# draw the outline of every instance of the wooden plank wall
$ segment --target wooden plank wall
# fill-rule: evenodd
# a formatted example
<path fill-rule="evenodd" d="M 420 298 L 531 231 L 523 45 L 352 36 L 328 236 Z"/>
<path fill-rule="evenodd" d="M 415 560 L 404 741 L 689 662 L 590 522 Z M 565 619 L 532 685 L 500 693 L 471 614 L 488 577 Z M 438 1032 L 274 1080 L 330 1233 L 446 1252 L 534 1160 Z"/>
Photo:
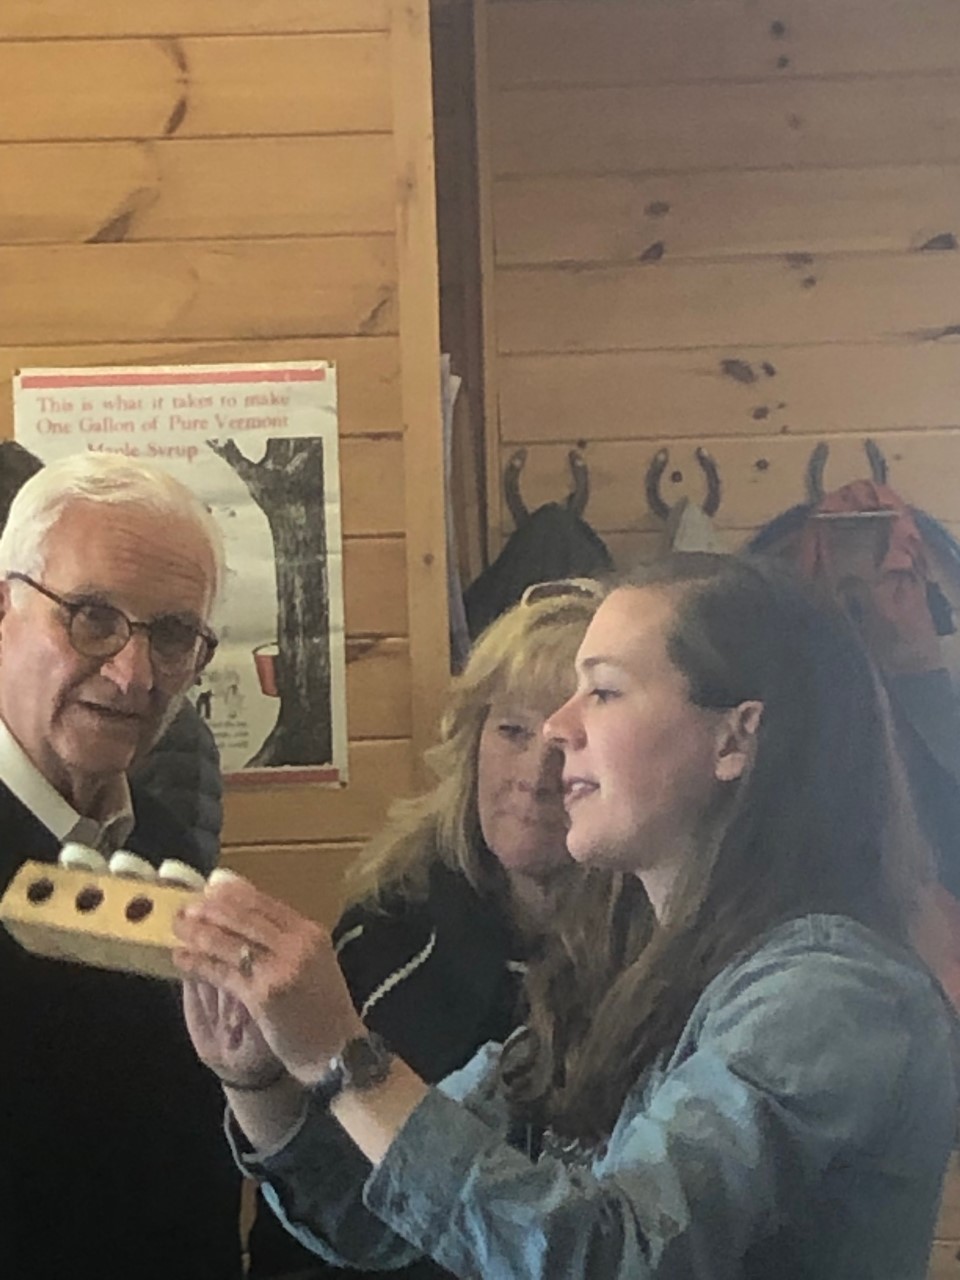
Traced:
<path fill-rule="evenodd" d="M 567 492 L 566 451 L 576 442 L 585 450 L 593 484 L 588 515 L 622 560 L 650 549 L 659 523 L 646 509 L 642 483 L 649 460 L 663 444 L 671 450 L 664 497 L 704 494 L 692 451 L 702 443 L 718 458 L 725 492 L 718 520 L 729 545 L 803 495 L 803 467 L 816 439 L 831 441 L 830 486 L 866 473 L 860 444 L 866 433 L 879 437 L 890 461 L 892 483 L 943 520 L 959 521 L 960 413 L 960 6 L 951 0 L 641 0 L 477 0 L 485 232 L 487 433 L 491 471 L 521 444 L 530 450 L 522 485 L 529 506 Z M 494 484 L 489 521 L 495 543 L 512 527 Z"/>
<path fill-rule="evenodd" d="M 664 496 L 704 494 L 692 450 L 703 444 L 717 457 L 725 490 L 717 522 L 729 545 L 804 495 L 803 471 L 814 442 L 830 441 L 829 486 L 867 474 L 861 443 L 867 433 L 881 442 L 899 491 L 948 523 L 960 520 L 960 4 L 949 0 L 611 0 L 477 0 L 478 106 L 481 140 L 488 460 L 494 474 L 520 444 L 529 449 L 522 487 L 529 507 L 567 492 L 566 451 L 576 443 L 586 454 L 593 486 L 588 515 L 621 562 L 657 549 L 659 524 L 646 507 L 643 482 L 649 460 L 662 445 L 671 450 Z M 949 1180 L 930 1275 L 960 1277 L 960 1173 Z M 512 527 L 493 484 L 489 521 L 494 548 Z"/>
<path fill-rule="evenodd" d="M 0 17 L 0 378 L 25 366 L 334 359 L 339 371 L 351 781 L 341 792 L 302 786 L 230 793 L 225 834 L 230 862 L 319 917 L 335 915 L 341 869 L 362 839 L 380 823 L 389 799 L 412 789 L 418 750 L 431 738 L 447 669 L 438 374 L 439 351 L 428 0 L 153 0 L 152 4 L 119 6 L 108 0 L 4 0 Z M 12 433 L 10 391 L 0 399 L 0 434 Z"/>

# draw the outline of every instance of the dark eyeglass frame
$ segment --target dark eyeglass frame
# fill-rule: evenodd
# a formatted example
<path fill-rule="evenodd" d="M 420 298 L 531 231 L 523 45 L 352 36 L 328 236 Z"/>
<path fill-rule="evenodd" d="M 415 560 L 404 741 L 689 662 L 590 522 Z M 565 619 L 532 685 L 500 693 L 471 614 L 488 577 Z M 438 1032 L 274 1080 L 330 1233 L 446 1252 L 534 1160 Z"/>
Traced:
<path fill-rule="evenodd" d="M 132 620 L 121 609 L 97 597 L 89 596 L 71 599 L 60 595 L 22 572 L 9 572 L 5 580 L 23 582 L 56 604 L 67 614 L 66 630 L 71 644 L 75 651 L 82 656 L 104 661 L 119 654 L 128 643 L 135 631 L 142 631 L 147 635 L 152 660 L 158 668 L 168 673 L 197 674 L 208 665 L 219 643 L 218 637 L 207 627 L 193 624 L 178 614 L 165 614 L 146 622 Z M 118 627 L 115 637 L 104 641 L 105 648 L 82 648 L 75 638 L 76 622 L 83 609 L 96 608 L 116 616 Z M 164 656 L 155 643 L 156 630 L 173 619 L 185 629 L 194 633 L 194 644 L 200 644 L 193 659 L 186 650 L 182 659 Z"/>

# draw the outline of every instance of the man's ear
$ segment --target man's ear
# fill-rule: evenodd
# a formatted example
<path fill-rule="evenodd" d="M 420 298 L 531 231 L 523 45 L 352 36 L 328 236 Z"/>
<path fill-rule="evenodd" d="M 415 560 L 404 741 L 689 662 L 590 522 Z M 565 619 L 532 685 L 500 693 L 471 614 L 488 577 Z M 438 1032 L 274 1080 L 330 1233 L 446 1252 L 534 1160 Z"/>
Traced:
<path fill-rule="evenodd" d="M 755 756 L 757 733 L 762 719 L 763 703 L 757 700 L 744 702 L 724 713 L 718 731 L 715 761 L 715 775 L 718 781 L 725 782 L 737 780 L 747 772 Z"/>

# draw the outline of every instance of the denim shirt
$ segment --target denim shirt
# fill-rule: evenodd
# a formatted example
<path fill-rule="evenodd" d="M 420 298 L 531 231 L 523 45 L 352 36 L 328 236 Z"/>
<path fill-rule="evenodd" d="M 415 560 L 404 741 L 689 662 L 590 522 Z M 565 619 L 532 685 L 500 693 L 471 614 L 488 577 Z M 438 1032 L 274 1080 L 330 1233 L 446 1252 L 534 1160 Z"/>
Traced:
<path fill-rule="evenodd" d="M 549 1154 L 534 1163 L 505 1141 L 509 1114 L 496 1085 L 496 1050 L 490 1046 L 423 1100 L 400 1131 L 380 1165 L 373 1169 L 332 1117 L 313 1105 L 279 1151 L 237 1156 L 246 1169 L 264 1180 L 267 1197 L 286 1224 L 307 1246 L 330 1260 L 375 1270 L 395 1267 L 425 1253 L 458 1276 L 489 1280 L 613 1280 L 792 1280 L 923 1280 L 958 1109 L 955 1020 L 933 979 L 920 965 L 848 918 L 810 915 L 774 929 L 753 953 L 730 964 L 703 992 L 670 1059 L 646 1073 L 627 1099 L 603 1153 L 592 1162 L 567 1163 Z"/>

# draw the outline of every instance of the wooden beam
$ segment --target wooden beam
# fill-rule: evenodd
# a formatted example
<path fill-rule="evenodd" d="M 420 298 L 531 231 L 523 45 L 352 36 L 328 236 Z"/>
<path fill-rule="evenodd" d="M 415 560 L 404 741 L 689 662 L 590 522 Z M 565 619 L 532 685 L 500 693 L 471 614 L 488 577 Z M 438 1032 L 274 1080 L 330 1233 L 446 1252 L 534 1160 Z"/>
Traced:
<path fill-rule="evenodd" d="M 495 95 L 492 113 L 492 153 L 496 174 L 667 172 L 730 168 L 864 166 L 875 164 L 943 163 L 960 161 L 960 76 L 938 76 L 933 79 L 849 78 L 810 78 L 791 81 L 637 87 L 524 89 Z"/>
<path fill-rule="evenodd" d="M 388 25 L 388 0 L 245 0 L 241 5 L 235 0 L 156 0 L 149 4 L 119 5 L 113 0 L 41 0 L 3 0 L 3 28 L 6 39 L 30 39 L 151 36 L 282 34 L 334 31 L 383 31 Z"/>
<path fill-rule="evenodd" d="M 391 51 L 397 193 L 396 221 L 399 300 L 406 501 L 407 580 L 410 626 L 412 731 L 414 757 L 419 769 L 423 751 L 435 740 L 449 675 L 449 626 L 444 485 L 444 457 L 440 395 L 439 283 L 438 279 L 429 0 L 392 0 Z"/>
<path fill-rule="evenodd" d="M 662 84 L 840 74 L 922 73 L 955 70 L 960 38 L 960 7 L 952 0 L 845 0 L 841 3 L 812 0 L 690 0 L 679 3 L 644 3 L 639 0 L 549 0 L 549 5 L 522 0 L 490 5 L 491 64 L 497 88 L 547 85 Z"/>
<path fill-rule="evenodd" d="M 337 839 L 353 841 L 366 838 L 380 827 L 392 799 L 414 791 L 413 756 L 410 741 L 352 742 L 349 749 L 350 780 L 348 786 L 327 788 L 311 784 L 231 784 L 225 798 L 224 842 L 228 844 L 263 845 L 324 839 L 334 832 Z"/>
<path fill-rule="evenodd" d="M 0 42 L 0 141 L 224 136 L 388 131 L 390 127 L 389 45 L 383 32 L 308 34 L 295 38 L 231 37 Z"/>
<path fill-rule="evenodd" d="M 917 253 L 907 254 L 804 255 L 705 263 L 663 261 L 630 267 L 510 269 L 497 273 L 498 342 L 502 353 L 602 351 L 627 348 L 649 350 L 729 344 L 761 345 L 775 335 L 779 344 L 917 337 L 933 341 L 960 323 L 960 253 Z"/>
<path fill-rule="evenodd" d="M 246 241 L 242 240 L 0 247 L 0 344 L 44 345 L 115 341 L 118 333 L 132 341 L 258 339 L 397 333 L 396 251 L 392 235 Z"/>

